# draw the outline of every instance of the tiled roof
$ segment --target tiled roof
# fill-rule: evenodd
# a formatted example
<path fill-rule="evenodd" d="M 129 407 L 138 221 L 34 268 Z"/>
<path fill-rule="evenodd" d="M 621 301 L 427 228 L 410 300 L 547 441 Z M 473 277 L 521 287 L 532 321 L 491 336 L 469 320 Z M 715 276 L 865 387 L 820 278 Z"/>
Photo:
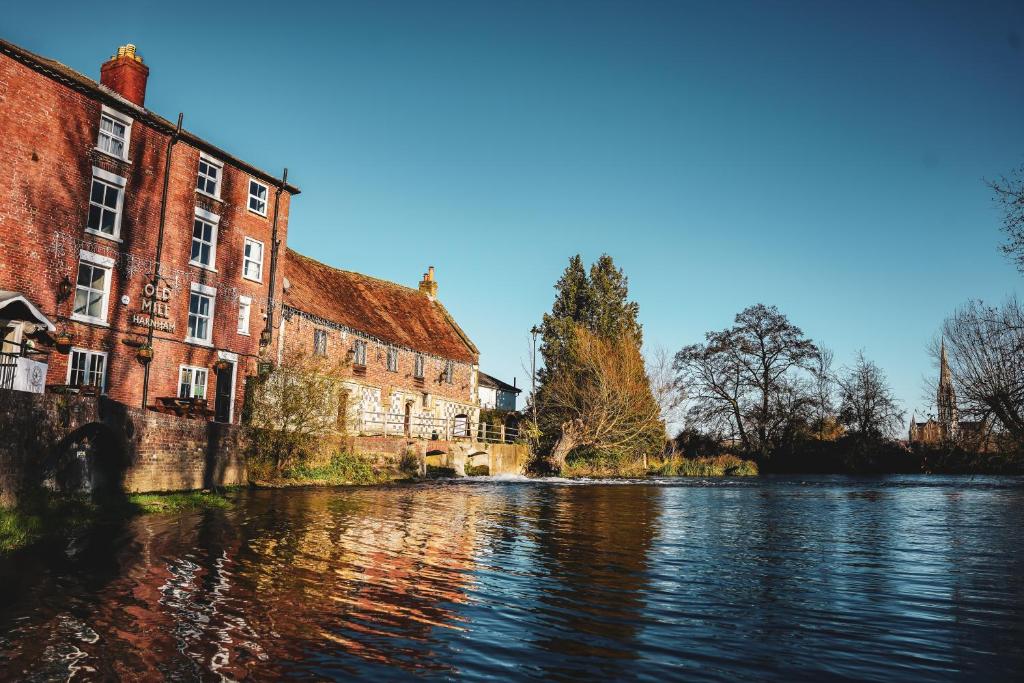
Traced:
<path fill-rule="evenodd" d="M 0 38 L 0 54 L 5 54 L 28 67 L 64 84 L 71 88 L 85 93 L 109 106 L 122 111 L 136 120 L 144 122 L 166 134 L 174 133 L 176 124 L 124 98 L 113 90 L 99 83 L 58 61 L 43 57 Z M 180 139 L 191 145 L 241 169 L 275 185 L 280 185 L 282 181 L 273 175 L 246 162 L 217 147 L 205 140 L 183 129 Z M 284 188 L 292 195 L 299 194 L 300 189 L 289 183 Z"/>
<path fill-rule="evenodd" d="M 396 345 L 466 363 L 475 363 L 478 355 L 477 349 L 441 304 L 415 289 L 357 273 L 334 268 L 302 255 L 289 248 L 283 265 L 288 283 L 283 302 L 289 307 L 367 334 Z"/>
<path fill-rule="evenodd" d="M 503 391 L 519 394 L 522 391 L 518 388 L 481 371 L 478 373 L 479 377 L 479 385 L 499 389 Z"/>

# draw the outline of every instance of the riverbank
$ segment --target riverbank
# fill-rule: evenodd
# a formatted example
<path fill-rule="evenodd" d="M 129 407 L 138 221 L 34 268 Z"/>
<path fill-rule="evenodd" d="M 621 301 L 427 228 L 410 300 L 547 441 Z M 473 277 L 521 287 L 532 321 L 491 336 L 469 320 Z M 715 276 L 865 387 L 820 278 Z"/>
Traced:
<path fill-rule="evenodd" d="M 726 454 L 711 457 L 650 459 L 645 463 L 639 460 L 621 461 L 613 459 L 592 458 L 568 460 L 563 468 L 561 475 L 567 478 L 627 478 L 662 477 L 705 477 L 756 476 L 760 473 L 757 464 L 753 461 Z"/>
<path fill-rule="evenodd" d="M 100 524 L 127 519 L 144 514 L 177 513 L 193 510 L 231 508 L 231 489 L 216 491 L 195 491 L 168 493 L 135 494 L 101 505 L 84 496 L 63 497 L 44 494 L 18 508 L 0 508 L 0 553 L 12 552 L 46 539 L 88 528 Z"/>

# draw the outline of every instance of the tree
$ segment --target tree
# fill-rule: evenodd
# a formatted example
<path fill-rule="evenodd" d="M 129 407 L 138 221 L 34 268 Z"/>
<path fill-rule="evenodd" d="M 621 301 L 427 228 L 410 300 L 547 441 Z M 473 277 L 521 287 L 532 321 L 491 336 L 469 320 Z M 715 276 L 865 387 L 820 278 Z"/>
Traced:
<path fill-rule="evenodd" d="M 802 430 L 801 423 L 809 412 L 811 397 L 805 380 L 800 377 L 800 371 L 807 372 L 818 353 L 817 347 L 775 307 L 757 304 L 737 313 L 734 326 L 725 330 L 707 333 L 705 343 L 684 347 L 676 356 L 675 364 L 680 385 L 689 393 L 693 402 L 691 417 L 711 427 L 720 425 L 723 420 L 731 420 L 733 432 L 745 451 L 755 452 L 765 459 L 788 436 Z"/>
<path fill-rule="evenodd" d="M 591 267 L 588 275 L 580 255 L 570 257 L 568 266 L 556 285 L 556 297 L 550 313 L 544 315 L 541 327 L 543 369 L 538 374 L 538 385 L 535 399 L 538 410 L 539 447 L 542 452 L 550 452 L 561 439 L 567 427 L 572 427 L 581 416 L 569 406 L 563 397 L 550 394 L 555 377 L 562 384 L 585 368 L 574 355 L 579 349 L 579 330 L 583 329 L 604 340 L 621 340 L 621 344 L 611 348 L 617 353 L 626 354 L 625 345 L 634 345 L 628 355 L 639 357 L 642 329 L 638 319 L 638 306 L 628 298 L 628 281 L 622 270 L 616 267 L 611 256 L 602 255 Z M 662 449 L 666 435 L 663 427 L 649 429 L 633 447 L 639 449 Z M 642 400 L 657 404 L 647 383 Z M 563 440 L 563 445 L 577 439 Z"/>
<path fill-rule="evenodd" d="M 551 377 L 547 387 L 545 409 L 556 413 L 564 419 L 559 440 L 552 453 L 553 464 L 560 469 L 571 451 L 582 446 L 589 446 L 606 453 L 647 457 L 651 434 L 664 435 L 664 425 L 660 416 L 660 407 L 652 395 L 643 359 L 635 339 L 628 333 L 610 337 L 598 334 L 576 323 L 568 340 L 566 362 L 561 363 Z M 665 445 L 662 435 L 657 445 Z"/>
<path fill-rule="evenodd" d="M 682 412 L 685 395 L 678 385 L 673 368 L 673 355 L 663 347 L 659 346 L 650 351 L 646 358 L 646 366 L 652 394 L 659 406 L 661 419 L 669 429 L 681 422 L 683 417 Z"/>
<path fill-rule="evenodd" d="M 904 415 L 892 393 L 884 373 L 874 362 L 867 359 L 862 351 L 857 354 L 855 362 L 837 381 L 840 397 L 839 419 L 858 443 L 863 445 L 876 444 L 892 436 L 903 423 Z"/>
<path fill-rule="evenodd" d="M 253 449 L 252 463 L 271 469 L 274 475 L 279 476 L 302 459 L 311 456 L 323 448 L 337 443 L 346 431 L 347 394 L 343 385 L 343 365 L 324 357 L 291 351 L 284 355 L 280 364 L 267 376 L 258 380 L 254 386 L 248 405 L 248 430 Z"/>
<path fill-rule="evenodd" d="M 952 378 L 957 391 L 960 411 L 983 421 L 993 417 L 1017 444 L 1024 444 L 1024 309 L 1016 298 L 1011 298 L 1001 306 L 988 306 L 980 301 L 972 301 L 961 307 L 943 323 L 942 332 L 946 345 Z"/>
<path fill-rule="evenodd" d="M 1024 166 L 988 184 L 994 192 L 996 202 L 1004 214 L 1002 229 L 1006 236 L 1006 241 L 1001 247 L 1004 253 L 1014 261 L 1020 271 L 1024 274 Z"/>
<path fill-rule="evenodd" d="M 813 417 L 812 428 L 815 438 L 822 441 L 832 441 L 839 437 L 841 433 L 836 416 L 835 396 L 836 380 L 833 368 L 834 354 L 832 350 L 819 346 L 819 352 L 812 360 L 811 366 L 813 401 Z"/>

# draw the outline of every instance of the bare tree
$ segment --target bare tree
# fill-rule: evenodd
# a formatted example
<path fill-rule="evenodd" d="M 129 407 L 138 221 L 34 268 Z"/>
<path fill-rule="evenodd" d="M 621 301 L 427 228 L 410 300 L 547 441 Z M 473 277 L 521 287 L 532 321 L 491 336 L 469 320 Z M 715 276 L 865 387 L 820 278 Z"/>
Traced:
<path fill-rule="evenodd" d="M 980 301 L 973 301 L 964 305 L 945 321 L 942 327 L 942 335 L 945 340 L 952 377 L 957 390 L 960 412 L 972 415 L 983 422 L 993 416 L 1017 444 L 1024 444 L 1024 309 L 1016 298 L 1011 298 L 1000 307 L 988 306 Z"/>
<path fill-rule="evenodd" d="M 552 464 L 561 469 L 569 452 L 580 446 L 591 446 L 604 451 L 626 453 L 646 457 L 647 452 L 642 450 L 652 434 L 662 434 L 660 445 L 664 444 L 664 425 L 660 417 L 660 407 L 652 396 L 643 360 L 637 343 L 631 335 L 625 334 L 612 338 L 599 335 L 580 325 L 576 325 L 567 339 L 565 360 L 549 378 L 543 409 L 557 411 L 568 418 L 561 428 L 561 436 L 552 453 Z"/>
<path fill-rule="evenodd" d="M 745 450 L 758 452 L 766 458 L 785 436 L 795 430 L 794 419 L 806 414 L 807 402 L 806 384 L 799 376 L 809 369 L 818 352 L 816 346 L 775 307 L 759 304 L 747 308 L 736 315 L 734 327 L 718 332 L 707 332 L 705 344 L 687 346 L 676 354 L 675 365 L 679 382 L 695 401 L 690 416 L 709 424 L 719 423 L 726 418 L 732 421 L 733 431 Z"/>
<path fill-rule="evenodd" d="M 849 429 L 853 436 L 863 443 L 880 441 L 892 437 L 903 422 L 904 414 L 893 394 L 883 371 L 861 351 L 857 354 L 853 367 L 848 369 L 837 381 L 840 399 L 839 416 L 841 422 Z"/>
<path fill-rule="evenodd" d="M 1006 241 L 1001 247 L 1004 253 L 1016 263 L 1019 270 L 1024 274 L 1024 166 L 1008 174 L 988 183 L 995 195 L 995 200 L 1004 213 L 1002 229 L 1006 236 Z"/>
<path fill-rule="evenodd" d="M 648 353 L 646 359 L 646 367 L 652 393 L 659 406 L 661 418 L 670 433 L 674 433 L 676 427 L 680 427 L 683 419 L 683 407 L 685 395 L 678 384 L 673 366 L 673 356 L 665 347 L 658 346 Z"/>
<path fill-rule="evenodd" d="M 249 436 L 254 450 L 252 462 L 269 469 L 278 476 L 301 459 L 337 443 L 346 430 L 347 395 L 342 381 L 344 364 L 319 356 L 296 352 L 283 355 L 281 362 L 270 374 L 255 385 L 248 407 Z"/>
<path fill-rule="evenodd" d="M 813 422 L 812 426 L 815 438 L 822 440 L 832 440 L 836 438 L 841 430 L 837 429 L 835 397 L 836 391 L 836 380 L 834 368 L 834 354 L 831 349 L 819 347 L 817 355 L 813 357 L 810 368 L 812 380 L 813 412 Z"/>

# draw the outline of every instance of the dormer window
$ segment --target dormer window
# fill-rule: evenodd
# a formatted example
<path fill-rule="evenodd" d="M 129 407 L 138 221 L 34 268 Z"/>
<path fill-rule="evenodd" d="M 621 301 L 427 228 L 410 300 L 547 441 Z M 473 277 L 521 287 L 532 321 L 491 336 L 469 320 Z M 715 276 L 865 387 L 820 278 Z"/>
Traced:
<path fill-rule="evenodd" d="M 121 160 L 127 160 L 131 126 L 131 120 L 112 109 L 102 106 L 97 144 L 97 150 Z"/>
<path fill-rule="evenodd" d="M 202 154 L 200 155 L 197 178 L 197 190 L 202 193 L 220 200 L 221 181 L 223 166 L 221 162 L 217 161 L 211 157 Z"/>

